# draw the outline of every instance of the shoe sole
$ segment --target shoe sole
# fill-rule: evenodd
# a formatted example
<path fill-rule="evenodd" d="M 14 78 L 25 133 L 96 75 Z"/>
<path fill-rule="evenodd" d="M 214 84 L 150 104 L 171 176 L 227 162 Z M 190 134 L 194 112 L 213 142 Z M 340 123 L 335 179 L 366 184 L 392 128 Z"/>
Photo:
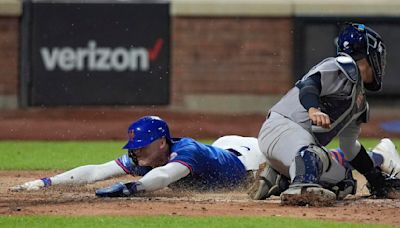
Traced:
<path fill-rule="evenodd" d="M 281 194 L 281 205 L 300 206 L 307 206 L 305 205 L 321 207 L 328 206 L 332 206 L 336 201 L 336 195 L 328 190 L 321 188 L 311 187 L 306 188 L 298 189 L 298 192 L 293 192 L 291 193 L 285 192 Z"/>
<path fill-rule="evenodd" d="M 265 172 L 267 167 L 266 163 L 262 163 L 264 164 L 261 164 L 256 174 L 256 179 L 253 184 L 249 189 L 247 193 L 251 199 L 256 200 L 264 200 L 268 197 L 267 196 L 269 189 L 268 184 L 264 178 L 261 174 L 261 173 Z"/>
<path fill-rule="evenodd" d="M 264 200 L 267 198 L 267 194 L 269 190 L 268 184 L 264 180 L 260 179 L 261 180 L 256 180 L 255 182 L 250 188 L 248 192 L 248 196 L 249 195 L 251 199 L 256 200 Z"/>

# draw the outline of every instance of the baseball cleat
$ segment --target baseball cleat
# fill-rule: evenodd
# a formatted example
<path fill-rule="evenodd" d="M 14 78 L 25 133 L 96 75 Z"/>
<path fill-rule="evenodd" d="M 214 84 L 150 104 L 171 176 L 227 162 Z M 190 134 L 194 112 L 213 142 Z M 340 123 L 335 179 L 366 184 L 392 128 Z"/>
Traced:
<path fill-rule="evenodd" d="M 249 189 L 248 194 L 252 200 L 263 200 L 273 195 L 278 196 L 285 190 L 289 187 L 289 180 L 285 177 L 272 168 L 263 163 L 260 166 L 256 174 L 255 180 L 253 184 Z"/>
<path fill-rule="evenodd" d="M 380 167 L 382 171 L 394 177 L 400 178 L 400 157 L 393 142 L 389 139 L 385 138 L 381 140 L 379 144 L 372 149 L 372 152 L 379 154 L 383 156 L 383 162 Z"/>
<path fill-rule="evenodd" d="M 281 195 L 281 205 L 304 206 L 308 205 L 311 206 L 330 206 L 334 204 L 336 200 L 336 194 L 329 190 L 321 187 L 320 185 L 314 184 L 300 184 L 296 185 L 292 185 L 285 191 Z"/>
<path fill-rule="evenodd" d="M 256 178 L 253 184 L 250 188 L 248 192 L 248 194 L 252 200 L 263 200 L 269 197 L 269 193 L 271 189 L 274 185 L 276 181 L 278 174 L 275 170 L 267 166 L 266 163 L 264 163 L 260 165 L 259 169 L 256 174 Z"/>

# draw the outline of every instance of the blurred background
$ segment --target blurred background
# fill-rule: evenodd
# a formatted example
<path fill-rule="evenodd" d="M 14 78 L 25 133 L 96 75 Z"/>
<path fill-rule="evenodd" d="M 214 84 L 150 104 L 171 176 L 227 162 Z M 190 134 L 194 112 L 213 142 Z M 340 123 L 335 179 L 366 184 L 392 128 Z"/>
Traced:
<path fill-rule="evenodd" d="M 400 81 L 397 77 L 400 64 L 396 64 L 400 50 L 400 1 L 378 0 L 327 0 L 323 1 L 311 0 L 172 0 L 168 1 L 102 0 L 0 0 L 0 139 L 58 139 L 63 140 L 120 139 L 125 137 L 125 131 L 130 122 L 143 115 L 159 115 L 168 121 L 175 135 L 205 138 L 213 138 L 226 134 L 236 134 L 256 136 L 268 109 L 283 96 L 307 70 L 324 58 L 336 55 L 335 39 L 342 23 L 350 21 L 364 23 L 373 28 L 382 35 L 388 50 L 386 74 L 384 80 L 384 89 L 378 93 L 369 94 L 371 107 L 371 124 L 363 129 L 363 137 L 400 137 L 400 89 Z"/>

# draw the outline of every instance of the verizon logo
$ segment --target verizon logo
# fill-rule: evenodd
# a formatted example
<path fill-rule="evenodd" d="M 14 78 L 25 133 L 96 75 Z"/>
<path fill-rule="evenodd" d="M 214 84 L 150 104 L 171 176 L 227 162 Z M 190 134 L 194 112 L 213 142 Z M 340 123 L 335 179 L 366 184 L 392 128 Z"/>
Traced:
<path fill-rule="evenodd" d="M 55 48 L 41 47 L 40 52 L 43 63 L 47 71 L 53 71 L 57 69 L 64 71 L 125 71 L 127 70 L 132 71 L 148 71 L 150 67 L 150 61 L 154 61 L 158 56 L 163 44 L 163 39 L 158 38 L 153 47 L 149 49 L 142 47 L 131 47 L 133 48 L 118 47 L 114 48 L 97 46 L 96 40 L 89 40 L 86 47 L 80 47 L 76 48 L 68 47 L 53 47 Z"/>

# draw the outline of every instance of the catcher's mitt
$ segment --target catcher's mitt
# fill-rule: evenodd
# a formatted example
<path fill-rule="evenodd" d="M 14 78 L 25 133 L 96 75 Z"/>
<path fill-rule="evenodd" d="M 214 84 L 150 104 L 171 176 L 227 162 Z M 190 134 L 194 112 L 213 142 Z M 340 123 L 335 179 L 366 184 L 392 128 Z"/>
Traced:
<path fill-rule="evenodd" d="M 379 198 L 400 199 L 400 179 L 395 178 L 395 177 L 387 175 L 388 174 L 383 174 L 385 178 L 383 186 L 379 187 L 380 188 L 374 187 L 369 183 L 367 183 L 367 188 L 369 189 L 371 196 L 372 196 Z"/>

